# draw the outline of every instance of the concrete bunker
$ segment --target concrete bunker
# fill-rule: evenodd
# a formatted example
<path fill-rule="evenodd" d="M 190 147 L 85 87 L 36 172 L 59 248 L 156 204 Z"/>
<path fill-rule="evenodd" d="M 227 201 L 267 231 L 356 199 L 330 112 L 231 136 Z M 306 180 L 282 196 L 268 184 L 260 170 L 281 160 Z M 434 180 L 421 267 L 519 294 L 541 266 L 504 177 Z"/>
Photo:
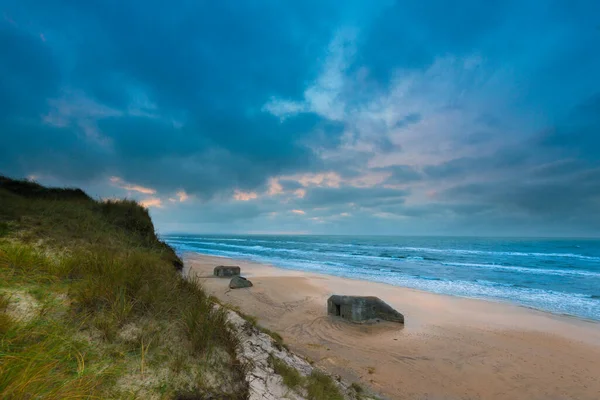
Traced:
<path fill-rule="evenodd" d="M 349 321 L 357 323 L 374 322 L 380 320 L 384 320 L 404 324 L 404 316 L 379 298 L 372 296 L 348 296 L 332 295 L 327 302 L 329 315 L 340 317 Z"/>
<path fill-rule="evenodd" d="M 239 266 L 218 266 L 214 268 L 214 275 L 218 277 L 226 277 L 239 276 L 241 271 Z"/>

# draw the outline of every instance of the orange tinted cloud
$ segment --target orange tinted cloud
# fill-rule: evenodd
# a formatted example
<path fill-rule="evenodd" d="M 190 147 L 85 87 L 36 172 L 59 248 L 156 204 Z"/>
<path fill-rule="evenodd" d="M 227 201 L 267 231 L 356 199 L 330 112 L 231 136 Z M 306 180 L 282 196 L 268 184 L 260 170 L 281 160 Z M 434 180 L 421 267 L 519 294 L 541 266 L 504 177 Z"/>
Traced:
<path fill-rule="evenodd" d="M 304 198 L 304 197 L 306 194 L 306 190 L 304 189 L 298 189 L 294 191 L 294 194 L 299 198 Z"/>
<path fill-rule="evenodd" d="M 248 201 L 254 199 L 256 199 L 258 196 L 256 192 L 245 192 L 237 190 L 236 190 L 234 194 L 233 198 L 238 201 Z"/>
<path fill-rule="evenodd" d="M 278 179 L 276 178 L 271 178 L 269 181 L 269 187 L 268 194 L 272 196 L 275 195 L 283 193 L 283 188 Z"/>
<path fill-rule="evenodd" d="M 156 189 L 149 188 L 134 184 L 128 183 L 124 181 L 119 177 L 114 176 L 110 178 L 112 184 L 125 190 L 131 191 L 135 191 L 140 193 L 152 195 L 156 193 Z"/>
<path fill-rule="evenodd" d="M 189 199 L 189 195 L 183 190 L 179 191 L 176 194 L 180 202 L 184 202 Z"/>
<path fill-rule="evenodd" d="M 162 202 L 162 200 L 158 198 L 146 198 L 148 199 L 141 200 L 140 203 L 143 207 L 148 208 L 152 207 L 161 208 L 163 207 Z"/>

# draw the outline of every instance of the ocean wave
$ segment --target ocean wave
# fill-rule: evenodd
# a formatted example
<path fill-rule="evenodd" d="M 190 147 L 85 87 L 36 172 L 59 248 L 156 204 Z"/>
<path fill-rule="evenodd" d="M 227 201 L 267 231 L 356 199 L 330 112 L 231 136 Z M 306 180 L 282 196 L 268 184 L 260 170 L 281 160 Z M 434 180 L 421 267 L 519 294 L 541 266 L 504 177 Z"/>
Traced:
<path fill-rule="evenodd" d="M 512 272 L 527 273 L 531 273 L 539 275 L 560 275 L 558 276 L 572 275 L 594 277 L 600 277 L 600 273 L 598 273 L 587 271 L 583 271 L 560 269 L 534 268 L 515 266 L 510 266 L 494 264 L 464 263 L 458 262 L 442 262 L 441 264 L 449 266 L 465 267 L 482 268 L 498 270 L 504 270 Z"/>
<path fill-rule="evenodd" d="M 248 251 L 248 250 L 252 250 L 264 252 L 284 253 L 288 253 L 306 257 L 309 256 L 325 256 L 345 258 L 356 258 L 380 260 L 408 259 L 417 260 L 422 260 L 422 257 L 381 256 L 361 254 L 351 253 L 342 253 L 331 251 L 320 251 L 296 249 L 267 247 L 259 245 L 237 245 L 225 243 L 213 242 L 202 242 L 198 241 L 192 242 L 172 240 L 169 243 L 178 244 L 190 244 L 212 246 L 218 246 L 230 248 L 235 248 Z M 205 248 L 199 249 L 196 250 L 205 250 Z"/>
<path fill-rule="evenodd" d="M 455 249 L 441 249 L 417 247 L 400 247 L 398 249 L 412 251 L 454 254 L 474 254 L 483 255 L 506 256 L 541 257 L 559 257 L 574 258 L 593 261 L 600 261 L 600 257 L 587 256 L 585 255 L 570 253 L 550 253 L 528 252 L 505 252 L 491 251 L 477 250 Z"/>
<path fill-rule="evenodd" d="M 320 252 L 327 253 L 332 253 L 335 249 L 356 248 L 361 249 L 363 252 L 372 250 L 377 252 L 380 257 L 389 258 L 402 258 L 415 257 L 415 255 L 409 254 L 393 254 L 399 252 L 413 252 L 447 254 L 470 255 L 525 257 L 533 257 L 550 259 L 555 258 L 567 258 L 583 260 L 595 262 L 600 262 L 600 257 L 574 253 L 540 252 L 502 251 L 444 248 L 419 247 L 403 246 L 374 245 L 355 243 L 331 243 L 282 240 L 273 240 L 230 238 L 193 237 L 179 236 L 165 236 L 165 240 L 172 241 L 194 243 L 212 245 L 234 246 L 227 243 L 219 243 L 222 241 L 230 241 L 269 244 L 272 246 L 261 246 L 261 248 L 268 249 L 275 251 L 306 251 L 301 249 L 295 249 L 276 247 L 282 244 L 297 245 L 306 246 L 312 248 L 318 248 Z M 429 257 L 418 255 L 426 259 Z M 377 256 L 368 255 L 372 258 Z"/>
<path fill-rule="evenodd" d="M 213 242 L 201 241 L 181 241 L 175 240 L 170 242 L 178 244 L 190 244 L 212 246 L 219 246 L 233 248 L 246 249 L 263 250 L 274 251 L 279 250 L 259 245 L 237 245 L 226 243 Z M 298 251 L 295 249 L 284 249 L 284 250 L 293 252 Z"/>
<path fill-rule="evenodd" d="M 438 277 L 424 276 L 418 275 L 413 276 L 418 279 L 421 279 L 431 281 L 442 281 L 443 279 Z"/>
<path fill-rule="evenodd" d="M 456 280 L 431 280 L 424 277 L 382 276 L 372 280 L 399 286 L 408 287 L 435 293 L 464 297 L 496 300 L 544 310 L 556 313 L 575 315 L 596 320 L 600 319 L 600 301 L 584 294 L 521 287 L 517 285 L 481 280 L 475 282 Z"/>
<path fill-rule="evenodd" d="M 318 262 L 284 260 L 282 259 L 270 258 L 266 260 L 272 264 L 286 268 L 303 270 L 350 278 L 384 283 L 442 294 L 464 297 L 490 299 L 514 303 L 547 311 L 581 316 L 587 318 L 600 319 L 600 301 L 583 294 L 562 292 L 558 291 L 524 287 L 518 284 L 496 282 L 483 279 L 472 281 L 445 279 L 433 276 L 423 275 L 410 275 L 394 270 L 350 267 L 343 264 L 337 268 L 325 268 Z"/>

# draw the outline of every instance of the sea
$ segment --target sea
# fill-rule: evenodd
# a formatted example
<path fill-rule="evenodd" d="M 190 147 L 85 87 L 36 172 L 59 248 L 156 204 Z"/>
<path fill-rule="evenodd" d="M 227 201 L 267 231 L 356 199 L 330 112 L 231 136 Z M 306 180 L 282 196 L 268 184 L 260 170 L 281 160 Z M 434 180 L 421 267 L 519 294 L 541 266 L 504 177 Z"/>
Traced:
<path fill-rule="evenodd" d="M 412 288 L 441 294 L 511 303 L 559 314 L 563 314 L 600 321 L 600 239 L 512 238 L 345 236 L 275 235 L 186 235 L 162 235 L 162 238 L 180 253 L 190 252 L 243 259 L 271 264 L 281 268 L 325 274 Z"/>

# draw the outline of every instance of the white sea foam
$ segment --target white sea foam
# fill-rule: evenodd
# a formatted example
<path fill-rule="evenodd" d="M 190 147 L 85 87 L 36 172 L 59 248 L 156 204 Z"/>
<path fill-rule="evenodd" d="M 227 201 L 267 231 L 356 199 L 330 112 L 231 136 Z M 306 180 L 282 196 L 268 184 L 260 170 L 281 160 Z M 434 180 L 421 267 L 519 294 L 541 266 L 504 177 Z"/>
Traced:
<path fill-rule="evenodd" d="M 170 236 L 165 238 L 180 251 L 194 251 L 207 254 L 245 259 L 273 264 L 283 268 L 323 273 L 351 278 L 374 281 L 450 295 L 501 300 L 554 312 L 571 314 L 600 320 L 600 300 L 591 296 L 591 288 L 600 286 L 600 273 L 597 262 L 600 258 L 583 254 L 532 251 L 528 252 L 522 251 L 522 247 L 515 247 L 516 251 L 474 250 L 473 249 L 378 245 L 350 243 L 312 243 L 308 241 L 247 239 L 207 237 Z M 567 293 L 573 290 L 582 293 Z M 427 255 L 434 255 L 436 261 Z"/>
<path fill-rule="evenodd" d="M 374 250 L 380 252 L 390 251 L 395 252 L 402 251 L 427 253 L 450 254 L 480 255 L 499 256 L 526 257 L 551 258 L 571 258 L 591 261 L 596 262 L 600 262 L 600 257 L 584 255 L 584 254 L 549 252 L 550 253 L 538 252 L 498 251 L 463 249 L 447 249 L 424 247 L 396 246 L 381 246 L 362 244 L 326 243 L 313 242 L 293 241 L 264 240 L 258 239 L 222 238 L 191 237 L 181 236 L 165 236 L 168 240 L 209 245 L 217 245 L 228 246 L 228 243 L 219 243 L 222 241 L 234 241 L 264 243 L 268 243 L 272 245 L 289 244 L 307 246 L 312 248 L 316 247 L 329 249 L 342 248 L 360 248 L 364 250 Z M 294 249 L 266 246 L 260 247 L 274 251 L 293 251 Z M 391 257 L 396 256 L 421 257 L 423 256 L 409 255 L 404 254 L 402 255 L 391 255 Z"/>
<path fill-rule="evenodd" d="M 562 276 L 571 275 L 595 277 L 600 277 L 600 273 L 588 271 L 583 271 L 562 269 L 533 268 L 517 266 L 510 266 L 494 264 L 463 263 L 460 262 L 443 262 L 440 264 L 451 266 L 464 267 L 481 268 L 497 270 L 503 270 L 518 273 L 530 273 L 538 275 L 555 275 Z"/>
<path fill-rule="evenodd" d="M 561 257 L 582 259 L 583 260 L 600 261 L 600 257 L 596 257 L 570 253 L 551 253 L 529 252 L 507 252 L 489 251 L 477 250 L 455 249 L 440 249 L 416 247 L 398 247 L 397 249 L 413 251 L 417 251 L 435 253 L 444 253 L 449 254 L 453 253 L 458 254 L 472 254 L 483 255 L 506 256 L 541 257 Z"/>

